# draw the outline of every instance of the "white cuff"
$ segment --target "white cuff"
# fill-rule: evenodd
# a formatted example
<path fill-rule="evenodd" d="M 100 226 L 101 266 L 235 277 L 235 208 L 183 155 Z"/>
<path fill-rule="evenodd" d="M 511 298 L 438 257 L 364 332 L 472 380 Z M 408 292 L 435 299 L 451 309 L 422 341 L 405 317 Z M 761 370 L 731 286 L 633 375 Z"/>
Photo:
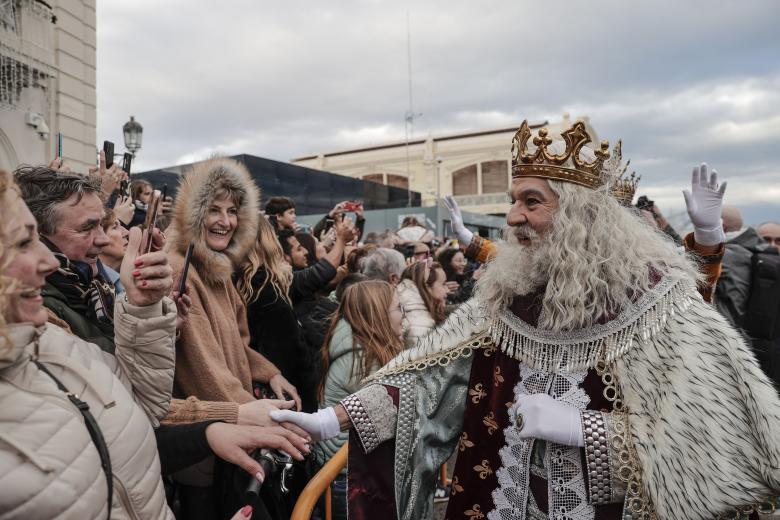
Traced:
<path fill-rule="evenodd" d="M 321 440 L 329 439 L 338 436 L 340 433 L 340 424 L 333 407 L 328 407 L 317 412 L 321 417 L 320 425 L 321 433 Z"/>
<path fill-rule="evenodd" d="M 458 239 L 461 244 L 465 247 L 469 245 L 473 239 L 474 233 L 465 227 L 464 227 L 460 230 L 455 232 Z"/>
<path fill-rule="evenodd" d="M 719 225 L 711 229 L 694 228 L 694 239 L 696 243 L 705 246 L 710 246 L 717 245 L 726 241 L 726 237 L 721 224 L 719 222 Z"/>

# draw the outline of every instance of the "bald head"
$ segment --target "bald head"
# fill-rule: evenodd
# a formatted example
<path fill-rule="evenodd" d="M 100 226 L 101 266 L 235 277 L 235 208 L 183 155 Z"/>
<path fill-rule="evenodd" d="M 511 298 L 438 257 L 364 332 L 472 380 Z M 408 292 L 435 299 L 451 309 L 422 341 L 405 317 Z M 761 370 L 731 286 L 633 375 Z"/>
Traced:
<path fill-rule="evenodd" d="M 761 238 L 778 249 L 780 253 L 780 223 L 772 222 L 765 222 L 757 227 L 756 230 Z"/>
<path fill-rule="evenodd" d="M 738 231 L 742 228 L 743 224 L 742 216 L 740 211 L 736 206 L 728 204 L 724 204 L 722 208 L 722 214 L 721 214 L 724 232 L 729 232 Z"/>

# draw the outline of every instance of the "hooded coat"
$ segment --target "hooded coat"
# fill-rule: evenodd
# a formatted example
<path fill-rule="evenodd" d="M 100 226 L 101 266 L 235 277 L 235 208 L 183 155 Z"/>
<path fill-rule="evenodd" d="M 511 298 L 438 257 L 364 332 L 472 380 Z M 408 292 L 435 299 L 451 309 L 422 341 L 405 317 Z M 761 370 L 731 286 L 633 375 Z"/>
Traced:
<path fill-rule="evenodd" d="M 180 278 L 187 248 L 191 242 L 194 246 L 186 284 L 192 302 L 188 322 L 182 327 L 177 345 L 174 396 L 186 398 L 192 396 L 212 403 L 200 403 L 193 399 L 175 401 L 170 414 L 189 422 L 212 418 L 236 422 L 239 404 L 253 401 L 252 381 L 267 382 L 280 371 L 263 356 L 249 347 L 249 336 L 245 305 L 232 280 L 233 273 L 256 241 L 259 203 L 259 190 L 244 166 L 231 159 L 219 158 L 198 163 L 184 178 L 177 195 L 173 216 L 174 229 L 169 257 L 175 281 Z M 234 195 L 237 207 L 237 226 L 227 248 L 222 251 L 214 251 L 206 243 L 204 223 L 216 193 L 225 189 Z"/>

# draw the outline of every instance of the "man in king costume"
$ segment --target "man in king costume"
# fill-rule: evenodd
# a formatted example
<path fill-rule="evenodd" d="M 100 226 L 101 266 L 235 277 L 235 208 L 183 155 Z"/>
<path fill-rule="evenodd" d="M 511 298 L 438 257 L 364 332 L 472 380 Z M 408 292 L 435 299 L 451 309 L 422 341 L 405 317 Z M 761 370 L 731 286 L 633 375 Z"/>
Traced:
<path fill-rule="evenodd" d="M 632 209 L 624 207 L 611 194 L 625 181 L 619 153 L 610 154 L 606 141 L 596 150 L 584 146 L 591 140 L 582 123 L 576 123 L 554 141 L 544 128 L 533 138 L 525 121 L 513 139 L 513 175 L 506 236 L 478 283 L 475 297 L 462 306 L 439 328 L 372 376 L 363 388 L 337 405 L 309 415 L 285 410 L 271 413 L 276 420 L 291 420 L 308 430 L 317 441 L 349 429 L 348 504 L 350 520 L 432 519 L 432 495 L 440 466 L 458 449 L 446 518 L 473 520 L 548 519 L 564 520 L 757 518 L 774 514 L 780 489 L 780 400 L 740 336 L 697 292 L 696 283 L 702 279 L 694 262 Z M 720 191 L 715 177 L 701 171 L 688 202 L 701 237 L 721 224 L 717 214 L 709 229 L 701 225 Z"/>

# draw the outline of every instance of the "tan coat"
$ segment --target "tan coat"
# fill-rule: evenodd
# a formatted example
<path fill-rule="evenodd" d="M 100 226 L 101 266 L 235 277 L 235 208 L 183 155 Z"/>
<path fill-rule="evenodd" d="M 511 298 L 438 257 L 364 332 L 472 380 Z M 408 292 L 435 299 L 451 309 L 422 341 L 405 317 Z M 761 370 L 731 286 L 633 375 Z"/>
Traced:
<path fill-rule="evenodd" d="M 165 422 L 190 422 L 209 419 L 219 419 L 236 422 L 239 405 L 253 400 L 252 381 L 268 382 L 279 371 L 271 362 L 250 348 L 245 305 L 233 284 L 232 275 L 256 242 L 259 201 L 259 191 L 245 167 L 234 160 L 221 158 L 200 163 L 185 175 L 176 198 L 169 259 L 175 281 L 179 279 L 183 266 L 184 256 L 190 243 L 195 244 L 187 281 L 188 292 L 192 300 L 189 319 L 180 332 L 176 353 L 175 395 L 185 400 L 175 399 Z M 204 237 L 204 222 L 215 193 L 226 189 L 237 198 L 238 224 L 230 243 L 224 251 L 215 251 L 209 248 Z"/>
<path fill-rule="evenodd" d="M 168 409 L 173 379 L 174 350 L 173 345 L 176 311 L 172 301 L 166 299 L 156 305 L 140 308 L 118 301 L 115 308 L 116 355 L 111 355 L 52 324 L 37 329 L 28 324 L 11 325 L 8 330 L 14 346 L 0 355 L 0 519 L 104 519 L 107 515 L 107 485 L 99 456 L 80 413 L 48 375 L 38 369 L 30 358 L 38 352 L 39 359 L 65 386 L 87 403 L 100 426 L 111 455 L 114 486 L 112 519 L 168 519 L 173 517 L 166 505 L 153 427 Z"/>

